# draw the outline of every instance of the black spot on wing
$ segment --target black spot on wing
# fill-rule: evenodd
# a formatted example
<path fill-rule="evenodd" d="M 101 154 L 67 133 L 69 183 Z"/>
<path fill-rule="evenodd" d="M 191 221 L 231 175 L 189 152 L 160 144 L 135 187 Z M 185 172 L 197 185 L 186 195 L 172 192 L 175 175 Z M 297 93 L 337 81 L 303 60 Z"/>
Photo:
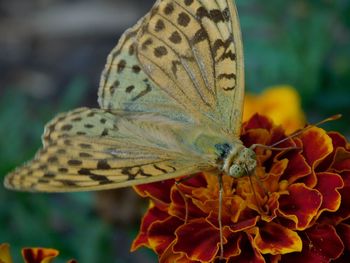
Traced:
<path fill-rule="evenodd" d="M 152 89 L 152 88 L 149 82 L 148 83 L 148 79 L 144 79 L 144 82 L 146 86 L 144 90 L 139 93 L 138 95 L 131 99 L 131 101 L 135 101 L 144 96 L 153 90 Z"/>
<path fill-rule="evenodd" d="M 125 69 L 126 65 L 126 61 L 124 60 L 120 60 L 117 66 L 117 72 L 120 73 Z"/>
<path fill-rule="evenodd" d="M 127 93 L 131 93 L 135 88 L 135 86 L 133 85 L 128 86 L 125 90 L 126 92 Z"/>
<path fill-rule="evenodd" d="M 221 73 L 218 77 L 218 79 L 221 79 L 219 80 L 224 79 L 236 79 L 236 74 L 232 73 L 228 74 L 224 73 L 222 75 Z"/>
<path fill-rule="evenodd" d="M 184 12 L 181 12 L 178 16 L 177 22 L 180 26 L 187 27 L 190 23 L 191 19 L 189 15 Z"/>
<path fill-rule="evenodd" d="M 160 58 L 168 54 L 168 52 L 165 46 L 159 46 L 158 48 L 157 46 L 154 50 L 154 55 L 158 58 Z"/>
<path fill-rule="evenodd" d="M 97 169 L 104 170 L 112 169 L 111 168 L 111 166 L 109 165 L 107 160 L 99 160 L 97 164 Z"/>
<path fill-rule="evenodd" d="M 164 9 L 164 13 L 167 15 L 169 15 L 173 13 L 175 9 L 174 10 L 174 5 L 172 3 L 168 3 Z"/>
<path fill-rule="evenodd" d="M 63 131 L 69 131 L 74 127 L 70 124 L 67 124 L 61 127 L 62 132 Z"/>
<path fill-rule="evenodd" d="M 184 0 L 184 2 L 186 6 L 190 6 L 193 2 L 193 0 Z"/>
<path fill-rule="evenodd" d="M 174 31 L 170 37 L 169 39 L 172 43 L 177 44 L 181 43 L 182 39 L 180 34 L 176 31 Z"/>
<path fill-rule="evenodd" d="M 165 25 L 163 20 L 161 19 L 157 20 L 157 21 L 155 25 L 155 32 L 159 32 L 165 29 Z"/>
<path fill-rule="evenodd" d="M 100 185 L 111 183 L 114 181 L 109 180 L 106 176 L 93 174 L 89 176 L 93 181 L 97 181 Z"/>
<path fill-rule="evenodd" d="M 191 40 L 191 43 L 194 45 L 205 40 L 209 39 L 208 34 L 204 28 L 202 28 L 200 29 L 196 32 L 194 36 Z"/>
<path fill-rule="evenodd" d="M 78 166 L 82 165 L 82 161 L 80 160 L 76 160 L 72 159 L 74 160 L 68 160 L 67 164 L 71 166 Z"/>
<path fill-rule="evenodd" d="M 150 38 L 147 39 L 142 43 L 141 48 L 143 50 L 147 50 L 148 47 L 153 44 L 153 40 Z"/>

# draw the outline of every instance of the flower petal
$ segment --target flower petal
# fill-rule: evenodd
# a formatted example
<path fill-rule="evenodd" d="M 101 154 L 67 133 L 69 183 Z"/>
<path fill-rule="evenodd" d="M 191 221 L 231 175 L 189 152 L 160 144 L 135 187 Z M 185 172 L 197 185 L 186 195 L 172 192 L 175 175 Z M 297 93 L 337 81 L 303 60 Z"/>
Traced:
<path fill-rule="evenodd" d="M 175 240 L 174 240 L 161 255 L 159 259 L 159 263 L 190 263 L 188 258 L 186 257 L 184 253 L 174 253 L 173 248 L 173 246 L 175 242 Z"/>
<path fill-rule="evenodd" d="M 254 243 L 259 250 L 264 254 L 273 254 L 271 255 L 284 254 L 303 250 L 302 249 L 302 241 L 296 232 L 282 226 L 273 222 L 269 222 L 271 223 L 266 223 L 257 228 L 256 235 L 254 239 Z"/>
<path fill-rule="evenodd" d="M 162 254 L 172 243 L 175 239 L 176 238 L 175 233 L 176 229 L 184 224 L 184 222 L 175 217 L 169 217 L 163 221 L 159 221 L 155 222 L 151 225 L 149 230 L 148 233 L 148 238 L 150 247 L 158 253 L 156 254 Z"/>
<path fill-rule="evenodd" d="M 255 96 L 247 94 L 245 98 L 244 109 L 244 115 L 243 119 L 246 120 L 254 114 L 255 112 L 259 111 L 259 113 L 263 114 L 269 117 L 278 125 L 282 125 L 286 129 L 287 133 L 293 132 L 297 129 L 302 127 L 305 123 L 304 119 L 305 119 L 304 115 L 301 109 L 300 101 L 300 97 L 294 88 L 290 86 L 277 86 L 265 90 L 261 95 Z"/>
<path fill-rule="evenodd" d="M 301 234 L 303 241 L 303 249 L 301 253 L 293 253 L 282 256 L 282 262 L 290 263 L 299 262 L 329 263 L 331 261 L 338 258 L 343 253 L 344 246 L 341 240 L 337 234 L 333 226 L 327 225 L 316 225 L 305 232 Z"/>
<path fill-rule="evenodd" d="M 10 252 L 10 248 L 9 244 L 5 243 L 1 244 L 0 245 L 0 263 L 11 263 L 13 262 L 12 259 Z"/>
<path fill-rule="evenodd" d="M 163 221 L 167 219 L 169 216 L 169 214 L 161 210 L 156 207 L 151 207 L 144 216 L 142 220 L 139 233 L 135 239 L 134 240 L 131 247 L 131 251 L 135 251 L 137 249 L 142 246 L 150 247 L 148 234 L 149 229 L 152 224 L 159 221 Z"/>
<path fill-rule="evenodd" d="M 181 219 L 185 220 L 186 214 L 186 206 L 185 199 L 186 197 L 188 218 L 190 219 L 193 218 L 197 218 L 204 217 L 207 215 L 192 201 L 194 201 L 192 197 L 191 191 L 186 190 L 186 185 L 179 184 L 178 188 L 174 187 L 172 188 L 171 195 L 171 203 L 168 212 L 170 215 L 175 216 Z M 184 198 L 180 193 L 179 190 L 181 191 L 184 196 Z"/>
<path fill-rule="evenodd" d="M 315 252 L 320 253 L 330 260 L 338 258 L 342 253 L 344 249 L 344 245 L 341 240 L 333 226 L 329 225 L 323 225 L 317 224 L 306 231 L 309 238 L 315 248 Z"/>
<path fill-rule="evenodd" d="M 317 186 L 315 188 L 321 193 L 323 198 L 322 203 L 319 212 L 318 216 L 319 215 L 324 211 L 336 211 L 340 207 L 341 201 L 341 196 L 338 190 L 344 187 L 344 184 L 342 178 L 337 174 L 326 172 L 322 172 L 324 173 L 319 173 L 317 174 L 318 182 Z"/>
<path fill-rule="evenodd" d="M 212 262 L 217 253 L 219 249 L 219 244 L 220 240 L 219 231 L 212 225 L 208 222 L 201 218 L 192 221 L 179 227 L 176 231 L 177 241 L 174 247 L 174 252 L 182 252 L 186 253 L 187 257 L 193 260 L 204 262 Z"/>
<path fill-rule="evenodd" d="M 328 136 L 332 139 L 333 149 L 334 149 L 332 153 L 324 159 L 318 167 L 318 170 L 321 171 L 327 171 L 330 167 L 334 159 L 334 155 L 335 155 L 337 149 L 341 147 L 344 148 L 348 147 L 347 146 L 347 142 L 345 138 L 343 136 L 336 132 L 327 132 Z"/>
<path fill-rule="evenodd" d="M 169 204 L 171 202 L 170 197 L 170 191 L 175 182 L 175 180 L 171 179 L 172 180 L 167 180 L 158 182 L 135 186 L 133 187 L 136 192 L 141 196 L 144 197 L 149 197 L 153 199 L 151 200 L 156 200 L 160 202 L 161 203 Z"/>
<path fill-rule="evenodd" d="M 231 257 L 229 262 L 250 263 L 264 263 L 266 262 L 263 256 L 262 255 L 254 245 L 251 245 L 254 243 L 253 238 L 250 234 L 244 234 L 240 240 L 239 245 L 241 249 L 241 253 L 237 256 L 233 257 Z"/>
<path fill-rule="evenodd" d="M 342 179 L 344 183 L 344 187 L 341 189 L 339 191 L 341 195 L 341 204 L 339 208 L 336 212 L 329 215 L 328 216 L 328 221 L 332 221 L 335 224 L 339 223 L 349 218 L 350 218 L 350 172 L 343 172 L 341 175 Z"/>
<path fill-rule="evenodd" d="M 59 254 L 58 250 L 49 248 L 23 248 L 22 250 L 22 254 L 23 258 L 26 263 L 49 263 L 53 261 Z"/>
<path fill-rule="evenodd" d="M 240 255 L 242 251 L 240 247 L 240 245 L 242 237 L 242 233 L 230 233 L 226 236 L 227 242 L 228 243 L 224 244 L 224 258 L 228 258 Z"/>
<path fill-rule="evenodd" d="M 320 208 L 322 200 L 322 195 L 316 190 L 299 183 L 300 184 L 294 184 L 289 186 L 289 195 L 282 195 L 280 198 L 280 207 L 279 211 L 284 217 L 290 219 L 295 223 L 294 227 L 299 230 L 302 230 L 308 227 L 313 218 L 317 215 L 318 209 Z"/>
<path fill-rule="evenodd" d="M 298 180 L 299 179 L 304 177 L 311 173 L 311 168 L 306 161 L 304 156 L 302 156 L 302 154 L 298 152 L 299 153 L 291 153 L 286 156 L 289 162 L 287 167 L 281 179 L 283 180 L 283 179 L 287 180 L 291 184 Z"/>
<path fill-rule="evenodd" d="M 337 148 L 334 158 L 334 159 L 331 165 L 331 169 L 333 169 L 337 171 L 338 172 L 346 171 L 350 171 L 350 152 L 345 149 L 341 147 L 339 148 Z"/>
<path fill-rule="evenodd" d="M 331 138 L 329 137 L 323 129 L 316 127 L 312 127 L 300 135 L 300 139 L 302 140 L 303 146 L 303 154 L 306 159 L 307 163 L 311 166 L 313 172 L 317 167 L 327 156 L 331 154 L 333 150 L 333 146 Z M 316 185 L 317 181 L 316 177 L 314 173 L 313 173 L 303 181 L 307 186 L 313 187 Z"/>
<path fill-rule="evenodd" d="M 338 235 L 339 235 L 347 251 L 350 251 L 350 225 L 348 224 L 341 223 L 336 227 Z"/>

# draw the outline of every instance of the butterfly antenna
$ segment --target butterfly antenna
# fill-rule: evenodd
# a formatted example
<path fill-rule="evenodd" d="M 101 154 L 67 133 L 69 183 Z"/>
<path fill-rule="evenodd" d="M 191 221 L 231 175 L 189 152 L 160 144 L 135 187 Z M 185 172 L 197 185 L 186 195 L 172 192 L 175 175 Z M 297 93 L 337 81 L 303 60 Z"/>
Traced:
<path fill-rule="evenodd" d="M 299 135 L 312 128 L 312 127 L 316 127 L 321 125 L 327 122 L 334 121 L 339 119 L 343 116 L 341 114 L 337 114 L 323 120 L 314 124 L 310 124 L 302 129 L 299 130 L 291 134 L 287 137 L 273 144 L 268 146 L 260 144 L 255 144 L 250 147 L 250 148 L 254 149 L 257 147 L 274 150 L 284 150 L 301 149 L 297 147 L 278 148 L 274 147 L 286 141 Z"/>

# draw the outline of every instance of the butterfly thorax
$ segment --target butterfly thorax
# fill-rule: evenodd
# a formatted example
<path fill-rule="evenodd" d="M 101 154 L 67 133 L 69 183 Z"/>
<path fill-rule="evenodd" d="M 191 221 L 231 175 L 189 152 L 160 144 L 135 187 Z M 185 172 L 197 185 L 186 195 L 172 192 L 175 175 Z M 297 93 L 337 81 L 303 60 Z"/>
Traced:
<path fill-rule="evenodd" d="M 218 161 L 220 169 L 228 175 L 235 178 L 239 178 L 244 176 L 249 175 L 254 171 L 257 165 L 256 156 L 255 152 L 251 149 L 246 147 L 239 141 L 229 144 L 227 143 L 223 144 L 219 144 L 215 146 L 218 151 L 220 155 Z"/>

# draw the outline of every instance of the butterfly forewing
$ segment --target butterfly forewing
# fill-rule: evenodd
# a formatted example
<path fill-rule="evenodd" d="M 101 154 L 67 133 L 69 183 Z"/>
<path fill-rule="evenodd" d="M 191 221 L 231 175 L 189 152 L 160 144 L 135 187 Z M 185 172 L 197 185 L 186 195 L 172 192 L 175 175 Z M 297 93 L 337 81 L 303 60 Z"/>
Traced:
<path fill-rule="evenodd" d="M 149 112 L 166 112 L 167 108 L 171 109 L 168 116 L 180 119 L 191 119 L 198 122 L 214 122 L 228 133 L 238 136 L 240 129 L 244 88 L 243 63 L 242 45 L 237 13 L 233 3 L 229 0 L 175 0 L 163 0 L 157 2 L 150 12 L 135 26 L 125 33 L 114 51 L 110 55 L 101 82 L 99 94 L 100 105 L 104 108 L 124 109 L 138 109 Z M 137 64 L 137 76 L 132 71 Z"/>

